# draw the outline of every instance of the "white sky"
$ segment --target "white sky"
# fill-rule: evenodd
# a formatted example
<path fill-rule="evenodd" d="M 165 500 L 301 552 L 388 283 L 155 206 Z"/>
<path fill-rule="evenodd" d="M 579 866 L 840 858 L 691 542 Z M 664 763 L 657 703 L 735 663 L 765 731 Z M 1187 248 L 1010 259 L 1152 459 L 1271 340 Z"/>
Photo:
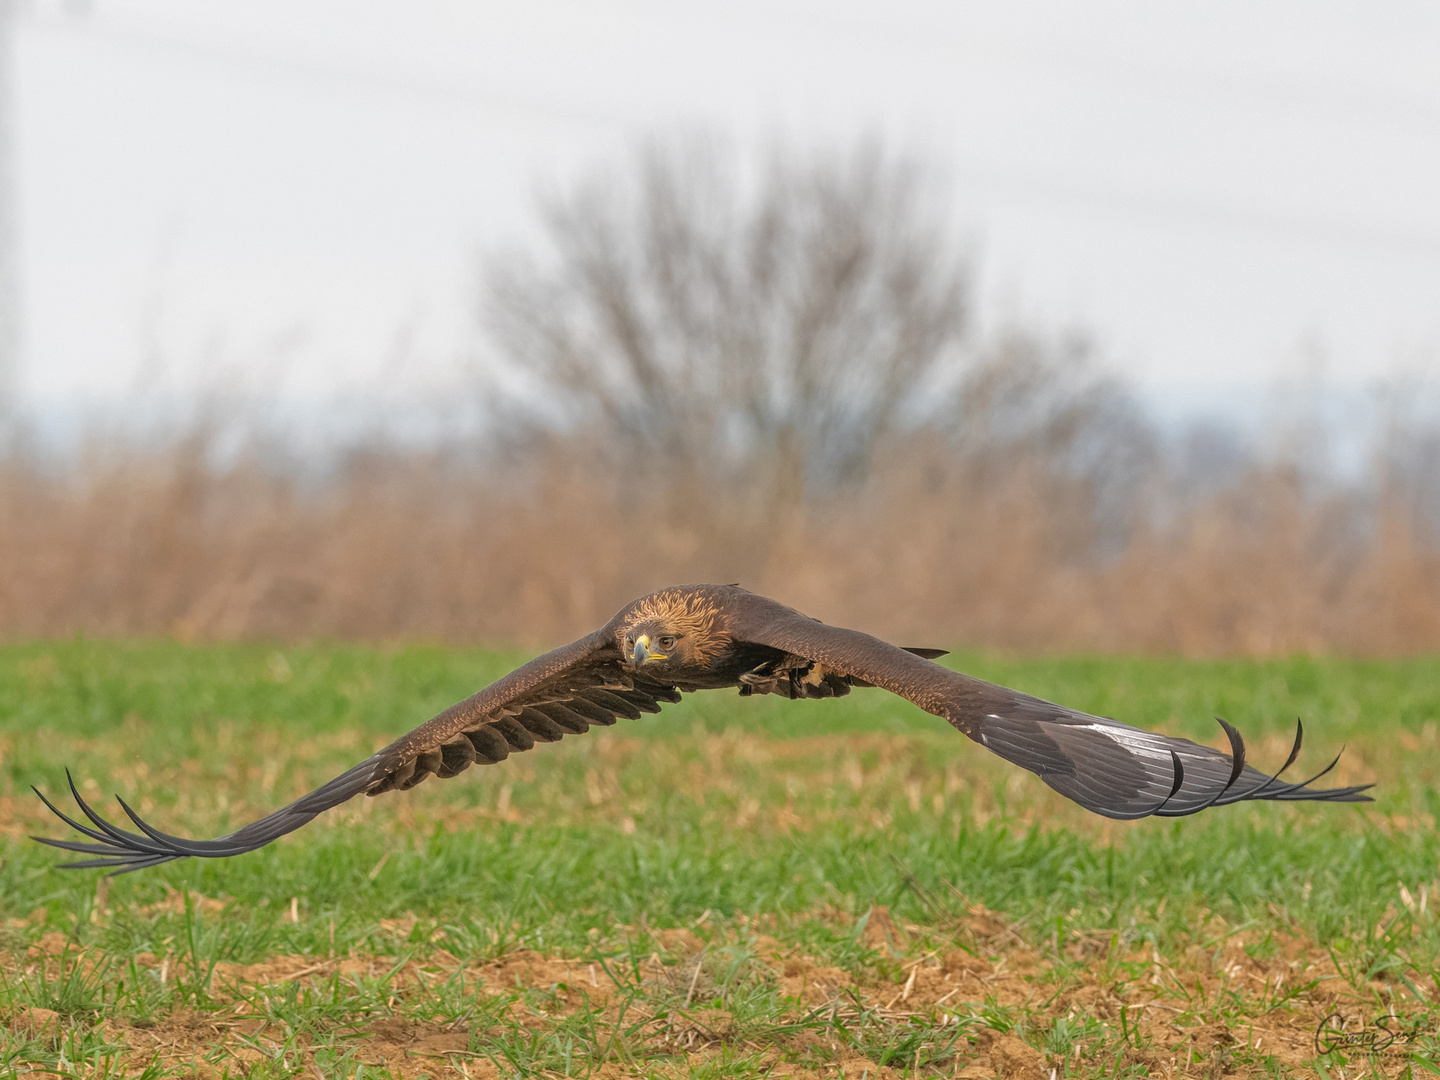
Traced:
<path fill-rule="evenodd" d="M 524 239 L 537 183 L 556 186 L 647 134 L 703 125 L 752 147 L 778 136 L 802 143 L 847 143 L 868 132 L 935 161 L 954 183 L 956 220 L 975 244 L 983 319 L 1090 328 L 1112 362 L 1168 407 L 1236 402 L 1323 355 L 1328 376 L 1350 385 L 1424 364 L 1440 372 L 1440 7 L 1422 3 L 1226 2 L 769 3 L 369 0 L 95 0 L 87 4 L 34 0 L 16 25 L 16 146 L 26 349 L 20 387 L 41 408 L 229 378 L 299 398 L 446 391 L 461 378 L 477 341 L 472 315 L 475 252 Z"/>

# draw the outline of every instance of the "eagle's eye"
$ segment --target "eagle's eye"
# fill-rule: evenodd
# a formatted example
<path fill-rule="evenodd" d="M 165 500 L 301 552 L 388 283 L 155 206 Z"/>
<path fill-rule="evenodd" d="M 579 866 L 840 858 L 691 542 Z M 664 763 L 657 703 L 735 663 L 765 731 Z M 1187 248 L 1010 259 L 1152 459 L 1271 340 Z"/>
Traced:
<path fill-rule="evenodd" d="M 661 649 L 667 652 L 673 649 L 677 645 L 677 640 L 676 636 L 666 635 L 660 637 L 657 643 Z"/>

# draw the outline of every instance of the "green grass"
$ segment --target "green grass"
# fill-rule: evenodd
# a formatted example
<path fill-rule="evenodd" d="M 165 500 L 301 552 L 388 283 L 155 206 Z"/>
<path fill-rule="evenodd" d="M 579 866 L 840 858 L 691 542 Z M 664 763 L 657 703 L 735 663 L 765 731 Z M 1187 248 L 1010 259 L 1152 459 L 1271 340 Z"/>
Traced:
<path fill-rule="evenodd" d="M 1296 715 L 1307 721 L 1304 767 L 1319 768 L 1346 743 L 1339 781 L 1378 780 L 1372 807 L 1247 804 L 1176 821 L 1110 823 L 1085 813 L 934 719 L 877 690 L 835 701 L 795 703 L 715 693 L 408 793 L 355 802 L 262 851 L 232 860 L 177 863 L 97 885 L 96 874 L 54 871 L 59 854 L 23 839 L 31 831 L 60 835 L 27 786 L 61 792 L 65 765 L 101 806 L 116 791 L 169 831 L 213 836 L 294 798 L 524 658 L 478 650 L 71 641 L 0 647 L 0 909 L 6 1009 L 43 1008 L 59 1014 L 51 1028 L 0 1030 L 0 1075 L 27 1062 L 90 1074 L 341 1075 L 648 1073 L 741 1076 L 810 1068 L 856 1076 L 882 1068 L 944 1074 L 972 1063 L 985 1068 L 996 1031 L 1030 1045 L 1058 1075 L 1140 1074 L 1173 1059 L 1182 1074 L 1270 1075 L 1404 1065 L 1423 1075 L 1435 1055 L 1440 885 L 1440 662 L 946 658 L 960 669 L 1080 708 L 1218 744 L 1213 716 L 1222 715 L 1245 733 L 1257 765 L 1283 762 Z M 1333 1007 L 1362 1018 L 1390 1009 L 1424 1028 L 1411 1058 L 1316 1057 L 1274 1042 Z M 958 981 L 967 955 L 992 966 L 982 989 L 896 1001 L 911 970 Z M 584 985 L 537 980 L 497 985 L 511 958 L 535 955 L 587 964 Z M 198 1020 L 191 1059 L 144 1049 L 147 1031 L 188 1032 Z M 822 1002 L 802 981 L 821 968 L 833 971 Z M 245 971 L 283 958 L 306 976 Z M 237 1015 L 262 1035 L 213 1028 Z"/>

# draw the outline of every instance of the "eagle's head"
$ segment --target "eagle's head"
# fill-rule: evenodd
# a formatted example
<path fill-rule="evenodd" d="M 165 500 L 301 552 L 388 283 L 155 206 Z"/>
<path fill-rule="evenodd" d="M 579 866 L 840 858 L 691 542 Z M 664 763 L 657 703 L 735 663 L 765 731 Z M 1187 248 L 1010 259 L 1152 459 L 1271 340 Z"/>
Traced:
<path fill-rule="evenodd" d="M 713 598 L 698 589 L 665 589 L 635 602 L 624 614 L 617 630 L 618 643 L 627 667 L 637 671 L 644 669 L 660 675 L 667 671 L 707 669 L 711 661 L 729 642 L 730 636 L 722 621 L 720 608 Z"/>

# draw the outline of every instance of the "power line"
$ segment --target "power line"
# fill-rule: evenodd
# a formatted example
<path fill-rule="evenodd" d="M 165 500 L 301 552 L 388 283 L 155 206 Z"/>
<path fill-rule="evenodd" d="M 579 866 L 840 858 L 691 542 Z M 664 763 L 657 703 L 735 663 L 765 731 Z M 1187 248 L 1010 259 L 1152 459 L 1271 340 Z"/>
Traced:
<path fill-rule="evenodd" d="M 1196 195 L 1129 190 L 1071 172 L 1052 172 L 1031 168 L 1016 168 L 973 157 L 956 158 L 957 172 L 962 180 L 985 186 L 1001 199 L 1078 205 L 1103 212 L 1160 219 L 1191 226 L 1267 234 L 1281 240 L 1389 254 L 1419 260 L 1440 262 L 1440 234 L 1389 223 L 1364 223 Z"/>
<path fill-rule="evenodd" d="M 1187 193 L 1171 193 L 1131 189 L 1071 171 L 1012 165 L 969 156 L 954 159 L 961 177 L 984 186 L 1003 199 L 1038 204 L 1068 204 L 1130 219 L 1139 217 L 1201 227 L 1264 234 L 1286 241 L 1362 250 L 1427 261 L 1440 259 L 1440 234 L 1396 223 L 1367 223 Z M 554 122 L 626 130 L 636 129 L 636 123 L 608 110 L 536 100 L 522 95 L 468 87 L 444 81 L 364 69 L 225 44 L 185 40 L 139 24 L 68 20 L 27 25 L 116 44 L 292 77 L 332 83 L 373 92 L 439 102 L 468 110 L 522 112 Z M 1153 70 L 1137 68 L 1129 74 L 1157 75 Z"/>
<path fill-rule="evenodd" d="M 134 23 L 128 24 L 109 18 L 101 22 L 70 19 L 28 23 L 27 27 L 78 39 L 87 39 L 210 63 L 218 61 L 231 67 L 403 97 L 442 102 L 450 106 L 470 110 L 519 112 L 553 121 L 586 126 L 631 127 L 635 125 L 615 114 L 590 107 L 543 101 L 517 94 L 475 87 L 434 79 L 326 62 L 225 43 L 189 40 Z"/>

